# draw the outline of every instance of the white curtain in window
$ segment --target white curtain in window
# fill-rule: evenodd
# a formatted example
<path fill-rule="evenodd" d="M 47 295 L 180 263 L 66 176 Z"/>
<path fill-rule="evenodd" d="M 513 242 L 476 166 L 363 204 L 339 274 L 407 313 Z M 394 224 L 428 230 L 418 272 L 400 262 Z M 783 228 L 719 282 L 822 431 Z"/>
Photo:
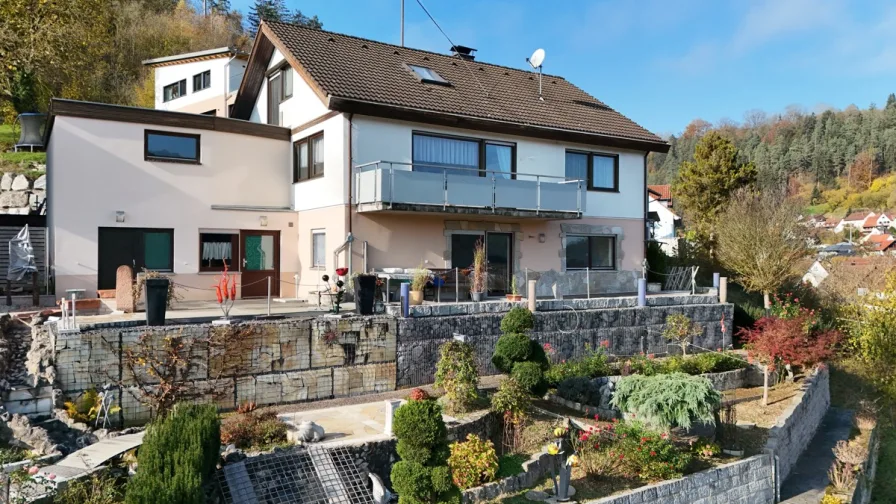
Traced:
<path fill-rule="evenodd" d="M 478 177 L 478 172 L 473 170 L 478 170 L 479 166 L 479 142 L 423 135 L 413 135 L 413 154 L 414 170 L 423 172 L 442 173 L 441 166 L 450 166 L 468 168 L 473 169 L 452 171 L 457 174 L 465 174 Z M 418 166 L 417 163 L 427 164 L 436 166 Z"/>
<path fill-rule="evenodd" d="M 512 165 L 512 147 L 506 145 L 486 144 L 486 170 L 494 172 L 501 172 L 500 174 L 494 173 L 488 173 L 489 176 L 493 175 L 507 179 L 511 179 Z"/>
<path fill-rule="evenodd" d="M 588 163 L 588 154 L 576 153 L 566 152 L 565 175 L 569 180 L 580 180 L 584 182 L 586 180 Z"/>
<path fill-rule="evenodd" d="M 318 175 L 323 173 L 324 161 L 324 141 L 323 137 L 319 137 L 312 140 L 312 147 L 313 151 L 312 153 L 314 166 L 313 167 L 314 175 Z"/>
<path fill-rule="evenodd" d="M 202 260 L 216 260 L 231 259 L 232 249 L 230 242 L 204 242 L 202 249 Z"/>
<path fill-rule="evenodd" d="M 313 259 L 312 257 L 313 266 L 318 267 L 325 267 L 325 233 L 313 233 L 312 235 Z"/>
<path fill-rule="evenodd" d="M 615 158 L 605 156 L 593 155 L 593 166 L 592 183 L 593 187 L 612 189 L 615 187 Z"/>

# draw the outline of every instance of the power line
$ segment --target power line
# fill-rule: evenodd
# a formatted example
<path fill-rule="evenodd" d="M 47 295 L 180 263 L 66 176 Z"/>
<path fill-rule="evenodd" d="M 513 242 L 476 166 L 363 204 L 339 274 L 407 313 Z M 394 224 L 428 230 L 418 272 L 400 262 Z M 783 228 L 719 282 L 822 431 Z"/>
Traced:
<path fill-rule="evenodd" d="M 451 45 L 452 49 L 456 47 L 456 45 L 438 23 L 423 4 L 421 0 L 416 0 L 418 4 L 437 28 Z M 466 60 L 462 56 L 460 59 L 463 63 L 465 67 L 484 93 L 487 98 L 489 97 L 489 93 L 482 84 L 467 64 Z"/>

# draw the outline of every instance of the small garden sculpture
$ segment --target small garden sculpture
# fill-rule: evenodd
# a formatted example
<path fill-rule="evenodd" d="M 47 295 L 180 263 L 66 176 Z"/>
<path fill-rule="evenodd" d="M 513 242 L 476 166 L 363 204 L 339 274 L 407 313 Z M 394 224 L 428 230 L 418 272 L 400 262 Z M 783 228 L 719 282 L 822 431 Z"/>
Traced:
<path fill-rule="evenodd" d="M 334 286 L 331 286 L 329 282 L 330 278 L 329 275 L 323 275 L 322 280 L 326 283 L 328 292 L 330 292 L 332 297 L 333 302 L 332 313 L 337 314 L 341 311 L 341 305 L 344 295 L 344 281 L 336 279 Z M 337 271 L 337 276 L 341 270 L 348 270 L 345 268 L 339 268 Z"/>

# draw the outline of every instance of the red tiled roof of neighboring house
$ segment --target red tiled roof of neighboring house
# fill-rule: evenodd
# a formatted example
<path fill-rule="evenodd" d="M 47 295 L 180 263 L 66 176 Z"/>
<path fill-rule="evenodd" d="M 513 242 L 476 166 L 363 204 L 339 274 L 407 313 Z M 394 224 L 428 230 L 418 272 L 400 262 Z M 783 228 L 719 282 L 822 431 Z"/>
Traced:
<path fill-rule="evenodd" d="M 879 217 L 877 214 L 871 213 L 865 219 L 862 225 L 862 226 L 866 228 L 873 227 L 877 225 L 877 221 Z"/>
<path fill-rule="evenodd" d="M 843 221 L 861 221 L 867 218 L 871 212 L 865 211 L 861 211 L 859 212 L 855 212 L 851 213 L 845 217 L 844 217 Z"/>
<path fill-rule="evenodd" d="M 407 120 L 413 115 L 426 123 L 453 119 L 460 128 L 469 123 L 491 128 L 522 129 L 539 134 L 594 137 L 592 144 L 639 146 L 645 150 L 667 152 L 670 146 L 665 141 L 565 79 L 555 75 L 543 75 L 541 100 L 539 96 L 539 77 L 536 72 L 495 65 L 476 60 L 465 60 L 458 56 L 435 53 L 292 24 L 266 21 L 262 25 L 234 109 L 234 115 L 242 119 L 257 98 L 267 61 L 252 62 L 258 52 L 271 50 L 264 39 L 269 39 L 275 48 L 280 49 L 327 107 L 333 110 L 383 116 Z M 422 81 L 408 65 L 424 67 L 438 73 L 445 82 Z"/>
<path fill-rule="evenodd" d="M 820 290 L 846 298 L 854 298 L 860 288 L 866 289 L 871 293 L 883 291 L 886 286 L 887 274 L 896 267 L 896 259 L 889 256 L 873 256 L 869 257 L 849 257 L 835 258 L 823 263 L 823 267 L 828 271 L 829 275 L 819 286 Z"/>
<path fill-rule="evenodd" d="M 648 190 L 652 191 L 661 200 L 672 200 L 671 191 L 671 185 L 666 184 L 664 185 L 648 185 Z"/>
<path fill-rule="evenodd" d="M 891 235 L 887 234 L 880 234 L 876 235 L 872 235 L 868 237 L 867 241 L 871 246 L 872 251 L 883 251 L 887 250 L 893 246 L 896 242 L 896 238 Z"/>

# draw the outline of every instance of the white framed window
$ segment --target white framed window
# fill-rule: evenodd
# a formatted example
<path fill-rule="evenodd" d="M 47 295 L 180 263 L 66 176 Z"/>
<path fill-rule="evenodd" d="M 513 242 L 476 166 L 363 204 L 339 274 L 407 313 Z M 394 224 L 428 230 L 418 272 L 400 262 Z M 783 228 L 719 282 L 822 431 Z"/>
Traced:
<path fill-rule="evenodd" d="M 326 265 L 325 257 L 326 251 L 325 242 L 326 234 L 324 229 L 314 229 L 312 232 L 312 267 L 316 268 L 325 269 Z"/>

